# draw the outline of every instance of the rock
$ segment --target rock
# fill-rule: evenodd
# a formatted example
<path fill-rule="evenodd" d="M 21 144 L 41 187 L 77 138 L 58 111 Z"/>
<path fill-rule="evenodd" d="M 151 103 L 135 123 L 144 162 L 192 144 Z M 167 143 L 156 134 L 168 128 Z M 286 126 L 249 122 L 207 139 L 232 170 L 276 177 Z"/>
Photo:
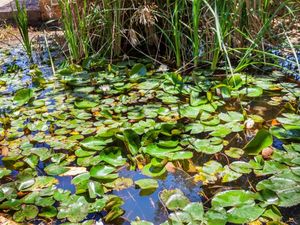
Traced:
<path fill-rule="evenodd" d="M 262 151 L 262 157 L 265 159 L 270 159 L 272 155 L 274 150 L 273 149 L 272 147 L 266 147 L 268 148 L 264 148 Z"/>

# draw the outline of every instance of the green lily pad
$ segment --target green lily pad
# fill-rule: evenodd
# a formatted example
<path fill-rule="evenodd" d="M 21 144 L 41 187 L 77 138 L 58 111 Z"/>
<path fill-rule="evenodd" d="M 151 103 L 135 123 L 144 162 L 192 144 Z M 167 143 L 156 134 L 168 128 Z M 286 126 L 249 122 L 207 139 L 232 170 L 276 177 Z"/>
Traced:
<path fill-rule="evenodd" d="M 141 188 L 142 189 L 154 189 L 158 188 L 159 185 L 158 184 L 157 180 L 151 179 L 141 179 L 136 181 L 135 180 L 135 184 Z"/>
<path fill-rule="evenodd" d="M 83 101 L 75 101 L 75 103 L 74 103 L 77 108 L 80 109 L 88 109 L 93 108 L 99 105 L 98 104 L 98 103 L 86 100 L 81 100 Z"/>
<path fill-rule="evenodd" d="M 14 97 L 14 102 L 15 102 L 19 105 L 23 105 L 28 103 L 29 101 L 33 96 L 33 90 L 31 89 L 21 89 L 17 91 Z"/>
<path fill-rule="evenodd" d="M 233 206 L 231 207 L 237 206 L 235 207 L 241 206 L 254 204 L 254 193 L 250 192 L 251 191 L 237 190 L 231 190 L 227 191 L 221 192 L 215 195 L 212 200 L 212 206 L 215 207 L 226 207 Z"/>
<path fill-rule="evenodd" d="M 227 211 L 228 218 L 228 222 L 234 223 L 237 224 L 242 224 L 251 222 L 257 219 L 262 215 L 265 210 L 265 209 L 262 208 L 256 205 L 247 205 L 240 207 L 236 207 L 231 209 Z"/>
<path fill-rule="evenodd" d="M 17 222 L 23 222 L 25 220 L 29 220 L 33 219 L 37 216 L 39 211 L 37 207 L 33 205 L 27 205 L 21 210 L 17 212 L 13 215 L 13 219 Z"/>
<path fill-rule="evenodd" d="M 86 149 L 88 150 L 99 151 L 103 150 L 105 147 L 107 143 L 108 142 L 100 138 L 94 137 L 89 137 L 80 142 L 81 146 Z"/>
<path fill-rule="evenodd" d="M 110 177 L 111 174 L 112 176 L 112 173 L 116 170 L 115 167 L 103 165 L 97 165 L 99 166 L 95 166 L 91 168 L 90 173 L 91 177 L 97 178 L 100 179 L 104 179 Z"/>
<path fill-rule="evenodd" d="M 177 189 L 173 189 L 175 190 L 163 190 L 160 194 L 160 198 L 165 205 L 169 210 L 173 210 L 184 209 L 190 202 L 188 198 L 184 196 L 184 195 L 181 190 Z"/>

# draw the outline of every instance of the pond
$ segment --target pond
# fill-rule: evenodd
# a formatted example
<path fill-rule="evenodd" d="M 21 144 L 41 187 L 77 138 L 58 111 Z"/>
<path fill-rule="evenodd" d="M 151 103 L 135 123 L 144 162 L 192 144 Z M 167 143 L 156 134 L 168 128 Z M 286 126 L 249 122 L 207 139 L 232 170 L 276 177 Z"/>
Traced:
<path fill-rule="evenodd" d="M 53 75 L 47 55 L 43 55 L 36 65 L 30 65 L 25 55 L 20 48 L 8 49 L 0 51 L 0 141 L 1 150 L 0 173 L 0 208 L 2 213 L 20 223 L 49 224 L 129 224 L 139 225 L 156 224 L 240 224 L 256 221 L 257 225 L 277 220 L 290 224 L 300 223 L 300 121 L 299 108 L 300 86 L 278 70 L 265 75 L 236 74 L 228 77 L 216 76 L 200 70 L 188 75 L 183 75 L 169 71 L 161 72 L 147 60 L 117 62 L 112 65 L 101 59 L 92 58 L 85 61 L 85 68 L 75 65 L 60 67 Z"/>

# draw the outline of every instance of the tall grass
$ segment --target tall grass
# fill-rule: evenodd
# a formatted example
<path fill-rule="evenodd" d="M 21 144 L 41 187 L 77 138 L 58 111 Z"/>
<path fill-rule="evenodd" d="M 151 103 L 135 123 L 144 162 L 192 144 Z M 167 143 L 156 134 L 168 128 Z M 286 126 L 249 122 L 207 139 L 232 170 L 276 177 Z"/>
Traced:
<path fill-rule="evenodd" d="M 192 15 L 193 25 L 193 49 L 194 65 L 197 66 L 198 64 L 198 60 L 200 48 L 200 39 L 199 35 L 200 19 L 201 8 L 202 0 L 194 0 L 193 3 L 192 9 L 193 11 Z"/>
<path fill-rule="evenodd" d="M 21 42 L 25 51 L 30 59 L 31 61 L 32 59 L 32 44 L 29 35 L 29 28 L 27 11 L 25 3 L 24 2 L 22 6 L 19 1 L 20 0 L 15 0 L 16 9 L 17 9 L 16 13 L 14 15 L 14 19 L 18 28 L 20 34 L 22 39 Z"/>
<path fill-rule="evenodd" d="M 128 1 L 116 0 L 83 0 L 83 4 L 71 4 L 69 0 L 59 0 L 61 5 L 63 14 L 62 21 L 71 57 L 76 62 L 93 54 L 113 58 L 118 57 L 123 54 L 135 56 L 142 53 L 155 61 L 159 61 L 179 67 L 200 66 L 209 63 L 212 70 L 217 70 L 220 66 L 229 68 L 232 73 L 245 69 L 252 64 L 252 55 L 263 51 L 266 45 L 273 41 L 272 37 L 273 21 L 283 15 L 290 15 L 296 4 L 291 0 L 280 1 L 262 0 L 230 0 L 226 1 L 220 0 L 168 0 L 164 1 L 156 0 L 132 0 Z"/>
<path fill-rule="evenodd" d="M 89 47 L 90 43 L 88 26 L 86 13 L 88 9 L 87 0 L 82 0 L 80 3 L 72 0 L 59 0 L 59 4 L 61 9 L 62 15 L 61 20 L 63 25 L 64 35 L 67 41 L 69 54 L 72 62 L 79 62 L 83 58 L 87 58 L 89 55 Z"/>

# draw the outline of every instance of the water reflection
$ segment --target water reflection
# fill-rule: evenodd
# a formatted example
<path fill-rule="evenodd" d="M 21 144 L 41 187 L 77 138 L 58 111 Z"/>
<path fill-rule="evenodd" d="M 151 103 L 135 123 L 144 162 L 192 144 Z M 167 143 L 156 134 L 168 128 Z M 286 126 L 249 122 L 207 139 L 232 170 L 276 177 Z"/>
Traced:
<path fill-rule="evenodd" d="M 173 189 L 177 188 L 181 190 L 192 202 L 201 201 L 201 197 L 198 193 L 202 190 L 201 189 L 200 183 L 195 184 L 189 175 L 183 171 L 176 169 L 174 173 L 170 173 L 164 178 L 158 180 L 159 184 L 159 188 L 149 195 L 145 195 L 145 192 L 141 191 L 141 190 L 134 187 L 119 191 L 114 191 L 113 194 L 120 196 L 125 202 L 122 207 L 126 213 L 122 217 L 126 220 L 119 223 L 115 223 L 113 224 L 124 225 L 127 223 L 124 221 L 131 221 L 136 219 L 137 217 L 143 220 L 153 221 L 155 224 L 159 224 L 165 221 L 168 216 L 168 212 L 161 202 L 159 198 L 159 194 L 162 190 L 167 189 Z M 137 171 L 129 171 L 125 169 L 120 172 L 120 176 L 133 178 L 133 180 L 137 180 L 147 178 L 149 178 Z"/>

